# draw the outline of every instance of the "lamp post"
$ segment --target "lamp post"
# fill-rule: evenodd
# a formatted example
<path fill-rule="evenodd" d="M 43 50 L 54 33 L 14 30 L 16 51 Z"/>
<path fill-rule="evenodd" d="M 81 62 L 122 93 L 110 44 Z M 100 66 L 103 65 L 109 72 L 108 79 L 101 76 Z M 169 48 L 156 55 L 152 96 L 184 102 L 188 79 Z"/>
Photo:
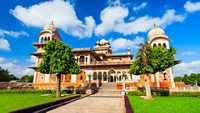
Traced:
<path fill-rule="evenodd" d="M 125 72 L 122 73 L 123 84 L 122 82 L 123 86 L 121 94 L 124 95 L 125 95 L 125 91 L 126 93 L 125 88 Z"/>
<path fill-rule="evenodd" d="M 89 89 L 91 89 L 91 74 L 88 75 L 89 81 Z"/>
<path fill-rule="evenodd" d="M 123 79 L 123 90 L 125 90 L 125 78 L 126 76 L 124 71 L 122 75 Z"/>

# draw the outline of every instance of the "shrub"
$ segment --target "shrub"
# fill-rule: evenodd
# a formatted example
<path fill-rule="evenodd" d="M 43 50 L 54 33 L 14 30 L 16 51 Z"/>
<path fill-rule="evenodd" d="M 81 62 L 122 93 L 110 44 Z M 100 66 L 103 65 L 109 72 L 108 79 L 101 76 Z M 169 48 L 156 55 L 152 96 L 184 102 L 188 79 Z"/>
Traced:
<path fill-rule="evenodd" d="M 0 90 L 0 94 L 7 93 L 14 93 L 12 94 L 19 93 L 30 93 L 43 94 L 49 94 L 56 93 L 56 90 Z"/>
<path fill-rule="evenodd" d="M 137 87 L 137 90 L 141 92 L 144 92 L 145 91 L 145 87 Z"/>
<path fill-rule="evenodd" d="M 86 94 L 86 90 L 84 89 L 77 89 L 76 92 L 76 94 Z"/>
<path fill-rule="evenodd" d="M 169 96 L 170 92 L 169 94 L 169 88 L 151 88 L 151 92 L 153 96 Z"/>
<path fill-rule="evenodd" d="M 144 92 L 138 91 L 130 91 L 126 94 L 128 95 L 135 96 L 144 96 L 146 94 Z"/>
<path fill-rule="evenodd" d="M 200 92 L 171 92 L 170 96 L 184 97 L 200 97 Z"/>

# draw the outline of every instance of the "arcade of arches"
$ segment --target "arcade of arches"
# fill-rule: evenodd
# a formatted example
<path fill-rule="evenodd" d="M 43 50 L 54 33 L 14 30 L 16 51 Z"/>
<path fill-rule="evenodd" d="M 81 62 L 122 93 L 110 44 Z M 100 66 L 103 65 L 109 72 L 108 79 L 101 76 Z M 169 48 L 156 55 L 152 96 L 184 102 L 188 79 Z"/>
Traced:
<path fill-rule="evenodd" d="M 94 71 L 91 77 L 92 80 L 94 81 L 109 82 L 119 82 L 123 81 L 123 76 L 124 78 L 124 80 L 132 80 L 132 75 L 131 75 L 126 71 L 117 71 L 113 69 L 109 69 L 111 70 L 99 71 Z"/>

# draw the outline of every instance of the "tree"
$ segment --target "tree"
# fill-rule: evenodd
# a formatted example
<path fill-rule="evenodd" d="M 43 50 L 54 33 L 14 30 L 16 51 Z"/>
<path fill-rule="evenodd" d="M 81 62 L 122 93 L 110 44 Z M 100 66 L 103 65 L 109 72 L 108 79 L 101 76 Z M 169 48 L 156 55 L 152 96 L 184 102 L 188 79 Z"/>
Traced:
<path fill-rule="evenodd" d="M 42 55 L 42 59 L 43 59 L 39 67 L 39 71 L 42 73 L 52 74 L 56 74 L 57 80 L 57 93 L 56 97 L 59 98 L 60 98 L 60 84 L 61 74 L 76 74 L 80 73 L 80 68 L 78 64 L 77 64 L 74 56 L 70 47 L 69 46 L 64 44 L 63 42 L 59 41 L 55 42 L 51 41 L 48 41 L 47 45 L 44 47 L 44 51 L 45 51 Z"/>
<path fill-rule="evenodd" d="M 195 73 L 191 73 L 190 75 L 185 74 L 184 76 L 178 76 L 174 78 L 174 81 L 177 82 L 183 82 L 187 85 L 198 85 L 199 87 L 200 83 L 200 73 L 196 73 L 195 75 Z"/>
<path fill-rule="evenodd" d="M 12 74 L 10 74 L 10 72 L 6 69 L 4 69 L 0 67 L 0 82 L 8 82 L 12 80 L 17 80 L 19 79 Z"/>
<path fill-rule="evenodd" d="M 26 75 L 22 76 L 19 80 L 21 82 L 33 82 L 33 75 Z"/>
<path fill-rule="evenodd" d="M 130 68 L 129 73 L 137 75 L 139 75 L 143 74 L 145 79 L 145 84 L 146 98 L 148 99 L 152 99 L 149 80 L 148 74 L 154 74 L 157 72 L 161 72 L 174 65 L 174 56 L 176 53 L 176 49 L 171 47 L 169 48 L 171 49 L 166 49 L 162 47 L 158 46 L 159 47 L 154 47 L 154 48 L 150 46 L 150 45 L 146 43 L 147 44 L 142 45 L 141 49 L 137 52 L 136 59 L 138 59 L 134 62 L 133 63 Z"/>

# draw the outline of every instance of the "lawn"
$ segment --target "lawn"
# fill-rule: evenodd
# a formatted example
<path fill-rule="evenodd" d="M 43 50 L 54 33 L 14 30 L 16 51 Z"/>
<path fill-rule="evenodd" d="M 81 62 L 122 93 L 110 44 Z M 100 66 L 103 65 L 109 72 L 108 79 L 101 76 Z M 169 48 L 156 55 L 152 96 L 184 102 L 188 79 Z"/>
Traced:
<path fill-rule="evenodd" d="M 145 100 L 141 98 L 138 96 L 128 96 L 129 100 L 134 111 L 134 113 L 200 113 L 200 98 L 198 97 L 154 97 L 154 100 L 150 101 Z"/>
<path fill-rule="evenodd" d="M 32 106 L 48 102 L 56 100 L 57 100 L 59 99 L 55 98 L 55 94 L 48 95 L 40 94 L 0 94 L 0 113 L 7 113 L 7 112 L 23 108 Z M 63 97 L 66 98 L 71 96 L 65 96 L 67 97 Z"/>

